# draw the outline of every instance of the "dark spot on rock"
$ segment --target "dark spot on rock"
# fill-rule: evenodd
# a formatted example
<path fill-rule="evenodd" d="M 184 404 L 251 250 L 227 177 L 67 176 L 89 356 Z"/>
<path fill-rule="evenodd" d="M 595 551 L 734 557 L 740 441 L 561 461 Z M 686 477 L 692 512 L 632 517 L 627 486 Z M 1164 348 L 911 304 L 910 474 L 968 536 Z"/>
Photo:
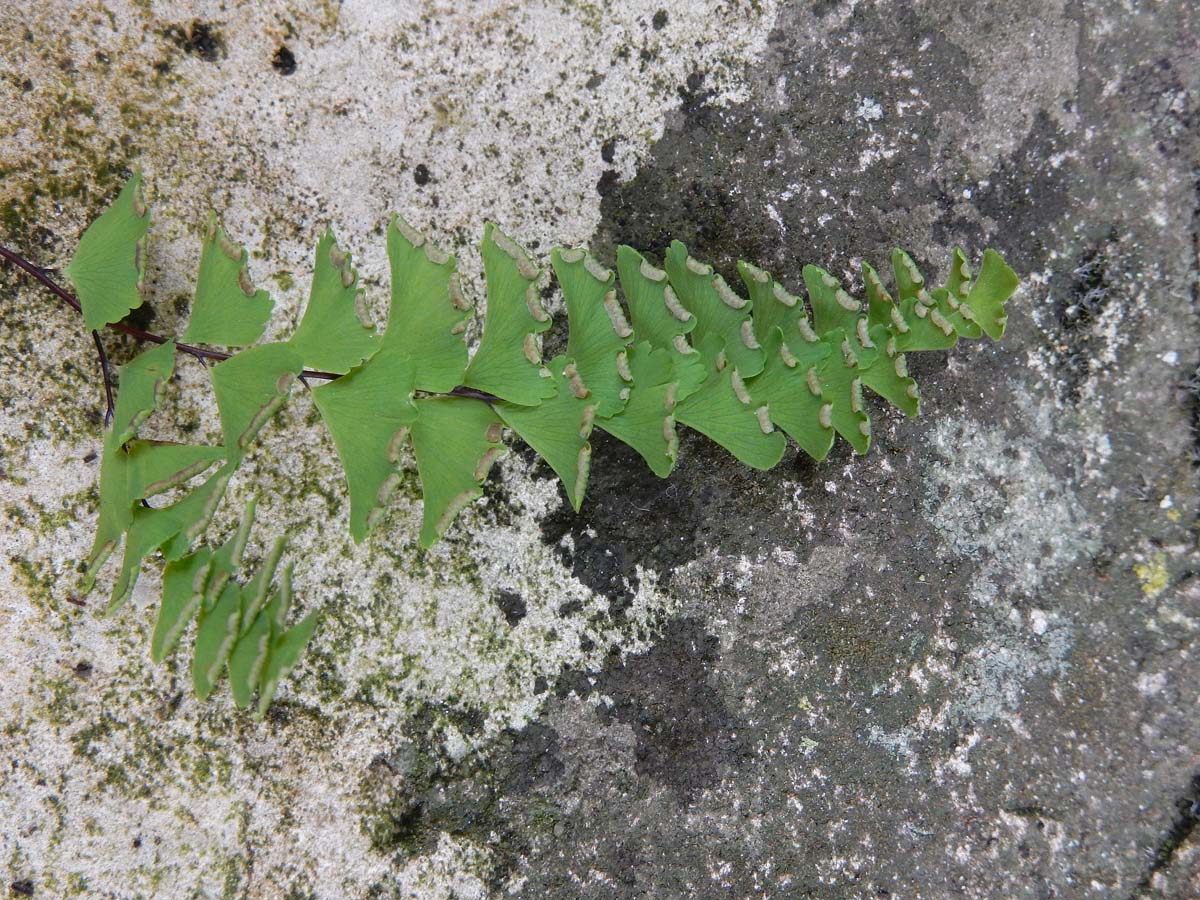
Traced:
<path fill-rule="evenodd" d="M 612 698 L 614 704 L 602 714 L 630 725 L 636 739 L 637 773 L 653 778 L 688 798 L 719 779 L 724 768 L 736 765 L 743 752 L 736 718 L 725 706 L 721 696 L 711 684 L 713 668 L 719 657 L 719 640 L 694 619 L 672 621 L 656 645 L 645 653 L 612 662 L 596 680 L 595 690 Z"/>
<path fill-rule="evenodd" d="M 601 197 L 606 197 L 612 193 L 618 187 L 620 183 L 619 175 L 615 170 L 607 169 L 602 174 L 597 183 L 597 191 Z"/>
<path fill-rule="evenodd" d="M 583 606 L 581 601 L 577 600 L 571 600 L 561 605 L 558 609 L 558 615 L 564 617 L 576 614 L 582 611 Z"/>
<path fill-rule="evenodd" d="M 1056 164 L 1050 160 L 1059 156 L 1067 145 L 1067 139 L 1057 124 L 1044 112 L 1039 112 L 1029 133 L 1011 157 L 1002 160 L 989 176 L 988 186 L 975 192 L 974 203 L 979 212 L 997 222 L 996 245 L 1005 253 L 1008 263 L 1018 271 L 1035 270 L 1042 266 L 1046 255 L 1046 243 L 1052 240 L 1051 226 L 1066 215 L 1070 201 L 1070 186 L 1075 164 L 1068 158 Z"/>
<path fill-rule="evenodd" d="M 432 177 L 429 169 L 423 162 L 416 165 L 413 171 L 414 182 L 419 186 L 425 186 L 431 181 Z"/>
<path fill-rule="evenodd" d="M 1200 466 L 1200 365 L 1196 365 L 1184 386 L 1192 437 L 1191 463 L 1195 466 Z M 1193 193 L 1195 198 L 1191 226 L 1191 237 L 1193 245 L 1197 250 L 1197 255 L 1200 256 L 1200 169 L 1194 173 Z M 1200 308 L 1200 279 L 1193 279 L 1191 286 L 1192 309 Z"/>
<path fill-rule="evenodd" d="M 652 25 L 655 30 L 661 30 L 668 24 L 668 12 L 664 9 L 660 9 L 654 13 L 652 20 Z"/>
<path fill-rule="evenodd" d="M 1068 282 L 1066 290 L 1055 290 L 1052 295 L 1057 297 L 1057 326 L 1051 335 L 1054 357 L 1061 374 L 1068 398 L 1076 401 L 1080 399 L 1082 388 L 1092 371 L 1096 340 L 1103 338 L 1097 330 L 1102 315 L 1111 302 L 1122 295 L 1114 254 L 1118 253 L 1116 229 L 1109 231 L 1107 238 L 1086 250 L 1080 257 L 1075 268 L 1056 280 Z"/>
<path fill-rule="evenodd" d="M 272 67 L 281 74 L 285 76 L 293 74 L 296 70 L 297 66 L 296 60 L 293 52 L 285 45 L 281 45 L 276 51 L 272 58 Z"/>
<path fill-rule="evenodd" d="M 21 83 L 21 89 L 23 93 L 27 93 L 31 92 L 34 88 L 34 84 L 31 79 L 25 78 Z"/>
<path fill-rule="evenodd" d="M 1149 125 L 1159 151 L 1167 158 L 1177 158 L 1188 144 L 1200 121 L 1194 108 L 1192 96 L 1172 61 L 1167 58 L 1154 61 L 1144 61 L 1122 80 L 1119 92 L 1131 109 L 1139 112 Z"/>
<path fill-rule="evenodd" d="M 186 25 L 171 25 L 165 31 L 165 36 L 187 53 L 198 57 L 208 62 L 215 62 L 226 54 L 225 43 L 219 31 L 212 25 L 197 19 Z"/>
<path fill-rule="evenodd" d="M 523 794 L 538 786 L 550 785 L 562 775 L 565 769 L 557 732 L 547 726 L 537 723 L 533 723 L 518 731 L 509 732 L 509 751 L 502 767 L 504 776 L 505 794 Z"/>
<path fill-rule="evenodd" d="M 516 625 L 526 616 L 527 610 L 526 603 L 520 595 L 514 592 L 502 590 L 493 596 L 493 600 L 502 612 L 507 623 L 512 626 Z"/>
<path fill-rule="evenodd" d="M 610 138 L 603 143 L 601 147 L 601 157 L 603 161 L 610 164 L 614 162 L 616 146 L 618 138 Z"/>
<path fill-rule="evenodd" d="M 432 849 L 443 832 L 480 838 L 497 848 L 496 870 L 508 871 L 529 846 L 506 817 L 527 806 L 544 814 L 548 805 L 545 798 L 562 793 L 557 784 L 566 770 L 556 730 L 534 722 L 521 731 L 505 730 L 496 737 L 489 754 L 469 754 L 459 761 L 448 757 L 444 749 L 445 708 L 422 707 L 411 722 L 417 741 L 399 748 L 394 754 L 379 754 L 365 770 L 359 785 L 368 799 L 368 813 L 363 824 L 374 848 L 381 852 L 422 853 Z"/>
<path fill-rule="evenodd" d="M 685 86 L 678 89 L 678 93 L 682 101 L 682 110 L 686 116 L 693 114 L 706 105 L 715 94 L 714 90 L 703 90 L 705 74 L 701 72 L 693 72 L 687 76 Z"/>
<path fill-rule="evenodd" d="M 417 847 L 422 833 L 425 808 L 423 802 L 399 798 L 397 801 L 382 810 L 370 829 L 371 844 L 379 851 L 392 851 L 398 849 L 412 850 Z"/>
<path fill-rule="evenodd" d="M 763 516 L 778 505 L 772 485 L 779 476 L 747 469 L 710 441 L 686 430 L 680 430 L 681 464 L 668 480 L 657 478 L 633 449 L 598 430 L 592 434 L 593 458 L 604 463 L 593 467 L 587 501 L 578 515 L 565 504 L 542 521 L 542 540 L 555 547 L 576 578 L 609 599 L 611 616 L 623 616 L 638 587 L 638 565 L 665 573 L 695 558 L 703 544 L 711 541 L 728 549 L 738 546 L 760 547 L 771 534 L 769 526 L 752 535 L 736 525 L 740 516 Z M 561 541 L 569 533 L 571 541 Z"/>
<path fill-rule="evenodd" d="M 86 661 L 81 661 L 73 667 L 74 674 L 82 678 L 90 677 L 93 671 L 93 667 L 91 663 Z"/>

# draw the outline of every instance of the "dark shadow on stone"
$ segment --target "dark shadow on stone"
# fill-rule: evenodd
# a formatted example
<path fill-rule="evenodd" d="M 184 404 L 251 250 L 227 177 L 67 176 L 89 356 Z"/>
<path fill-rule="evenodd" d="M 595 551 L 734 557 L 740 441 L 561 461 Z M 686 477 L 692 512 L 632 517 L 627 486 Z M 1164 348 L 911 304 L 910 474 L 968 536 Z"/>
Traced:
<path fill-rule="evenodd" d="M 736 716 L 727 708 L 713 684 L 714 666 L 719 660 L 719 640 L 693 619 L 674 620 L 650 650 L 609 666 L 595 680 L 596 690 L 614 700 L 602 715 L 631 725 L 636 741 L 637 773 L 670 787 L 684 802 L 715 783 L 726 768 L 736 767 L 747 751 L 739 737 L 740 724 Z"/>

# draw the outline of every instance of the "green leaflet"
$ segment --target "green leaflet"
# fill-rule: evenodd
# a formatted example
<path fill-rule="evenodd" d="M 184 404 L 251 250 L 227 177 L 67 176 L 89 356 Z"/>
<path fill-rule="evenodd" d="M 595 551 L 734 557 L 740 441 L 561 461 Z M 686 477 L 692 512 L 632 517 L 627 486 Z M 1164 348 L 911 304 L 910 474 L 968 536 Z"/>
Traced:
<path fill-rule="evenodd" d="M 764 371 L 754 382 L 755 394 L 767 403 L 768 413 L 772 421 L 789 435 L 805 453 L 818 460 L 824 459 L 832 446 L 835 434 L 829 417 L 821 412 L 826 403 L 817 392 L 820 388 L 816 375 L 816 365 L 834 351 L 827 344 L 820 342 L 810 345 L 812 349 L 798 358 L 789 351 L 781 330 L 777 325 L 764 339 L 766 359 Z"/>
<path fill-rule="evenodd" d="M 157 509 L 135 507 L 132 522 L 127 532 L 125 552 L 121 569 L 106 611 L 111 614 L 122 605 L 131 593 L 140 572 L 141 562 L 154 551 L 165 546 L 165 554 L 169 560 L 178 559 L 187 554 L 196 538 L 206 529 L 223 495 L 233 469 L 227 462 L 223 467 L 185 497 L 173 505 Z"/>
<path fill-rule="evenodd" d="M 681 303 L 697 320 L 691 342 L 705 355 L 705 346 L 723 354 L 744 378 L 752 377 L 762 371 L 764 355 L 753 327 L 750 302 L 733 291 L 719 274 L 714 274 L 712 267 L 691 257 L 682 242 L 673 241 L 667 253 L 665 263 L 670 284 Z M 711 364 L 716 360 L 705 358 Z"/>
<path fill-rule="evenodd" d="M 980 274 L 963 302 L 965 306 L 971 309 L 974 318 L 991 339 L 1000 340 L 1006 328 L 1007 318 L 1004 305 L 1020 285 L 1019 279 L 1014 271 L 1007 265 L 996 251 L 989 249 L 984 252 Z"/>
<path fill-rule="evenodd" d="M 203 546 L 195 552 L 167 564 L 164 570 L 161 605 L 151 644 L 151 658 L 156 663 L 161 663 L 171 652 L 191 619 L 199 609 L 204 596 L 211 565 L 211 551 Z"/>
<path fill-rule="evenodd" d="M 907 327 L 894 326 L 897 350 L 904 351 L 949 349 L 957 342 L 959 333 L 955 326 L 956 321 L 964 333 L 979 333 L 978 328 L 960 315 L 954 314 L 948 304 L 946 292 L 935 289 L 932 293 L 926 289 L 924 277 L 908 254 L 896 248 L 891 254 L 900 316 Z"/>
<path fill-rule="evenodd" d="M 620 411 L 624 403 L 621 394 L 628 384 L 621 372 L 623 350 L 629 343 L 633 333 L 616 295 L 613 273 L 598 264 L 585 250 L 556 248 L 551 255 L 552 264 L 562 290 L 568 313 L 569 329 L 566 356 L 574 362 L 578 375 L 594 403 L 599 416 L 612 416 Z"/>
<path fill-rule="evenodd" d="M 821 336 L 838 329 L 848 332 L 853 332 L 861 312 L 861 304 L 847 293 L 836 278 L 821 268 L 811 265 L 806 265 L 803 270 L 803 276 L 813 313 L 813 327 L 816 333 Z"/>
<path fill-rule="evenodd" d="M 983 332 L 972 310 L 961 306 L 971 291 L 971 273 L 969 265 L 962 250 L 956 247 L 953 253 L 946 283 L 940 291 L 935 293 L 939 307 L 944 315 L 952 324 L 958 335 L 972 339 L 979 338 Z M 1005 297 L 1012 293 L 1011 289 Z"/>
<path fill-rule="evenodd" d="M 92 589 L 97 574 L 135 520 L 135 506 L 138 501 L 177 486 L 202 473 L 225 456 L 223 448 L 134 440 L 133 436 L 157 407 L 165 385 L 173 370 L 175 344 L 169 341 L 142 352 L 120 370 L 120 384 L 113 421 L 106 434 L 101 456 L 100 505 L 95 539 L 82 586 L 85 593 Z"/>
<path fill-rule="evenodd" d="M 495 460 L 503 453 L 501 421 L 490 406 L 475 400 L 458 397 L 431 397 L 415 401 L 419 412 L 411 431 L 424 500 L 423 521 L 420 538 L 421 546 L 430 547 L 441 537 L 459 511 L 482 493 L 481 485 Z"/>
<path fill-rule="evenodd" d="M 467 350 L 463 337 L 472 309 L 463 296 L 456 271 L 457 263 L 455 257 L 442 252 L 397 215 L 390 222 L 387 235 L 388 256 L 391 268 L 391 304 L 384 350 L 412 359 L 414 364 L 414 388 L 434 392 L 448 392 L 463 383 L 467 362 Z"/>
<path fill-rule="evenodd" d="M 102 450 L 99 491 L 99 508 L 93 545 L 87 560 L 85 573 L 81 588 L 84 594 L 88 593 L 94 585 L 96 575 L 119 545 L 123 536 L 133 521 L 133 502 L 130 496 L 127 466 L 124 451 L 119 447 L 114 447 L 111 438 L 107 438 Z"/>
<path fill-rule="evenodd" d="M 252 500 L 246 506 L 236 531 L 219 547 L 211 554 L 209 570 L 202 611 L 213 605 L 229 581 L 235 577 L 240 565 L 253 523 L 256 510 L 256 502 Z"/>
<path fill-rule="evenodd" d="M 240 627 L 243 633 L 248 630 L 267 601 L 269 591 L 287 540 L 281 536 L 276 538 L 261 567 L 243 589 Z"/>
<path fill-rule="evenodd" d="M 228 669 L 232 694 L 239 709 L 249 706 L 256 691 L 260 694 L 260 715 L 265 710 L 281 679 L 294 666 L 318 621 L 313 613 L 289 632 L 284 626 L 291 598 L 291 571 L 286 569 L 271 604 L 266 602 L 285 542 L 277 538 L 260 568 L 243 587 L 235 578 L 254 517 L 254 503 L 249 504 L 236 532 L 215 552 L 205 547 L 167 564 L 164 574 L 163 597 L 151 647 L 152 660 L 159 663 L 171 652 L 193 616 L 198 623 L 191 667 L 194 693 L 202 700 L 210 696 L 224 668 Z"/>
<path fill-rule="evenodd" d="M 880 324 L 896 333 L 898 328 L 907 327 L 899 312 L 892 297 L 885 288 L 876 270 L 864 260 L 861 264 L 861 271 L 868 300 L 868 318 L 869 328 Z"/>
<path fill-rule="evenodd" d="M 787 343 L 797 343 L 815 335 L 808 318 L 804 303 L 797 297 L 789 293 L 766 271 L 745 262 L 739 262 L 739 272 L 751 298 L 754 331 L 758 341 L 764 345 L 774 328 L 780 328 Z M 767 352 L 764 346 L 764 366 Z"/>
<path fill-rule="evenodd" d="M 820 396 L 824 403 L 822 416 L 828 419 L 835 431 L 845 439 L 858 454 L 865 454 L 869 448 L 871 436 L 870 421 L 866 412 L 855 354 L 850 342 L 840 328 L 826 334 L 825 340 L 834 347 L 815 367 L 820 389 Z"/>
<path fill-rule="evenodd" d="M 143 249 L 145 236 L 150 224 L 149 210 L 143 198 L 141 175 L 138 171 L 126 184 L 112 205 L 86 229 L 65 272 L 73 285 L 82 308 L 85 324 L 88 329 L 98 329 L 120 320 L 142 303 L 141 290 L 144 271 Z"/>
<path fill-rule="evenodd" d="M 265 713 L 280 683 L 295 666 L 315 631 L 318 620 L 316 611 L 310 613 L 291 629 L 285 629 L 284 625 L 291 603 L 290 570 L 285 570 L 278 592 L 263 614 L 268 618 L 271 626 L 271 635 L 266 658 L 262 664 L 259 679 L 259 701 L 257 714 L 260 719 Z"/>
<path fill-rule="evenodd" d="M 299 353 L 288 344 L 272 343 L 250 348 L 212 367 L 212 382 L 219 410 L 225 447 L 231 459 L 239 459 L 256 435 L 284 402 L 290 389 L 304 365 Z"/>
<path fill-rule="evenodd" d="M 703 366 L 696 352 L 683 356 L 672 349 L 654 348 L 644 341 L 628 348 L 627 362 L 631 380 L 627 401 L 619 413 L 611 417 L 597 419 L 596 425 L 638 452 L 657 476 L 666 478 L 673 469 L 677 458 L 678 442 L 674 412 L 682 381 L 694 386 L 684 393 L 690 393 L 704 380 Z"/>
<path fill-rule="evenodd" d="M 211 607 L 201 609 L 198 625 L 192 667 L 193 690 L 202 701 L 210 695 L 217 679 L 228 660 L 237 636 L 237 625 L 239 621 L 241 592 L 236 583 L 231 581 L 227 583 Z"/>
<path fill-rule="evenodd" d="M 770 469 L 780 461 L 786 447 L 786 440 L 782 434 L 774 430 L 764 398 L 754 396 L 751 389 L 731 363 L 722 369 L 710 371 L 705 381 L 697 391 L 679 400 L 675 412 L 676 421 L 704 434 L 728 450 L 743 463 L 762 470 Z M 721 340 L 715 335 L 710 335 L 706 349 L 700 352 L 707 359 L 716 358 L 721 351 L 715 349 Z"/>
<path fill-rule="evenodd" d="M 582 503 L 590 470 L 591 450 L 589 440 L 596 414 L 596 404 L 576 370 L 574 362 L 561 355 L 551 362 L 550 368 L 556 388 L 556 394 L 536 407 L 523 407 L 507 403 L 496 403 L 495 412 L 547 462 L 560 478 L 573 508 L 578 511 Z"/>
<path fill-rule="evenodd" d="M 151 497 L 182 484 L 205 471 L 226 456 L 225 448 L 205 445 L 187 445 L 155 441 L 132 440 L 125 448 L 125 464 L 128 470 L 128 500 L 130 504 L 138 500 Z"/>
<path fill-rule="evenodd" d="M 266 290 L 256 289 L 249 274 L 247 251 L 228 237 L 214 214 L 210 214 L 206 229 L 196 287 L 195 299 L 187 328 L 183 336 L 185 342 L 240 346 L 252 344 L 260 338 L 273 309 L 273 302 Z"/>
<path fill-rule="evenodd" d="M 380 513 L 380 508 L 400 480 L 396 465 L 403 440 L 416 419 L 417 411 L 413 403 L 414 375 L 412 360 L 384 349 L 347 375 L 313 390 L 312 397 L 332 436 L 347 477 L 351 502 L 350 527 L 352 536 L 358 543 L 364 539 Z"/>
<path fill-rule="evenodd" d="M 908 374 L 906 358 L 903 353 L 896 352 L 888 330 L 885 326 L 877 325 L 871 328 L 869 333 L 872 346 L 865 348 L 860 345 L 857 352 L 859 377 L 863 384 L 911 417 L 915 417 L 919 411 L 919 394 L 916 383 Z"/>
<path fill-rule="evenodd" d="M 241 709 L 249 706 L 254 692 L 260 687 L 262 674 L 270 652 L 273 618 L 264 608 L 285 543 L 284 538 L 277 538 L 262 566 L 240 592 L 239 615 L 233 632 L 235 640 L 229 655 L 228 664 L 231 688 L 236 705 Z M 291 570 L 289 566 L 282 577 L 290 592 Z"/>
<path fill-rule="evenodd" d="M 387 330 L 378 353 L 348 375 L 313 391 L 313 397 L 335 441 L 347 476 L 351 497 L 351 534 L 357 542 L 365 537 L 388 496 L 400 480 L 395 466 L 404 439 L 418 417 L 412 398 L 418 387 L 417 365 L 423 366 L 419 389 L 449 391 L 461 381 L 467 353 L 461 337 L 469 310 L 458 289 L 454 258 L 444 255 L 398 217 L 389 226 L 388 241 L 392 275 L 392 302 Z M 436 521 L 427 525 L 424 534 L 439 534 Z M 496 321 L 503 320 L 501 300 L 497 300 Z"/>
<path fill-rule="evenodd" d="M 120 446 L 132 438 L 145 421 L 159 405 L 167 382 L 174 370 L 175 345 L 172 340 L 144 351 L 119 370 L 119 387 L 110 434 L 115 445 Z"/>
<path fill-rule="evenodd" d="M 280 683 L 294 668 L 315 631 L 318 621 L 317 613 L 311 612 L 290 630 L 277 630 L 274 626 L 267 657 L 262 666 L 259 687 L 260 695 L 257 714 L 260 719 L 264 715 Z"/>
<path fill-rule="evenodd" d="M 1007 319 L 1004 305 L 1019 286 L 1019 279 L 994 250 L 985 250 L 981 273 L 972 286 L 969 266 L 961 250 L 955 249 L 945 287 L 926 291 L 924 278 L 909 255 L 899 250 L 893 251 L 892 262 L 899 301 L 895 302 L 884 288 L 876 271 L 865 262 L 862 268 L 870 306 L 869 323 L 886 325 L 896 340 L 895 348 L 899 351 L 946 349 L 954 345 L 959 336 L 975 338 L 984 333 L 996 341 L 1002 336 Z"/>
<path fill-rule="evenodd" d="M 260 612 L 237 638 L 229 656 L 228 667 L 231 689 L 236 705 L 240 708 L 248 707 L 261 680 L 261 676 L 270 652 L 272 630 L 270 617 L 264 612 Z"/>
<path fill-rule="evenodd" d="M 123 448 L 159 404 L 167 381 L 173 371 L 175 346 L 172 340 L 144 351 L 119 370 L 119 390 L 117 394 L 113 419 L 106 433 L 101 455 L 100 502 L 95 539 L 88 560 L 83 586 L 84 593 L 90 591 L 96 574 L 117 546 L 132 521 L 132 507 L 135 500 L 130 491 L 128 460 Z"/>
<path fill-rule="evenodd" d="M 684 336 L 696 328 L 697 318 L 682 306 L 664 271 L 655 267 L 638 252 L 622 244 L 618 249 L 618 270 L 621 286 L 629 306 L 631 323 L 638 340 L 646 340 L 655 348 L 673 348 L 686 353 L 689 347 Z"/>
<path fill-rule="evenodd" d="M 320 238 L 315 251 L 313 279 L 309 299 L 301 322 L 287 343 L 298 353 L 305 366 L 316 370 L 343 374 L 375 353 L 380 341 L 372 325 L 368 322 L 356 271 L 352 266 L 350 254 L 338 248 L 334 232 L 330 229 Z"/>
<path fill-rule="evenodd" d="M 931 297 L 931 304 L 926 304 L 912 298 L 902 301 L 898 306 L 900 318 L 906 323 L 904 330 L 895 334 L 896 346 L 900 352 L 913 352 L 949 349 L 957 342 L 958 335 L 936 307 L 936 301 Z"/>
<path fill-rule="evenodd" d="M 535 406 L 554 392 L 553 380 L 543 365 L 537 335 L 550 327 L 551 317 L 542 305 L 538 285 L 541 272 L 524 251 L 491 222 L 485 228 L 482 250 L 487 286 L 487 305 L 484 330 L 479 346 L 465 373 L 463 384 L 516 404 Z"/>

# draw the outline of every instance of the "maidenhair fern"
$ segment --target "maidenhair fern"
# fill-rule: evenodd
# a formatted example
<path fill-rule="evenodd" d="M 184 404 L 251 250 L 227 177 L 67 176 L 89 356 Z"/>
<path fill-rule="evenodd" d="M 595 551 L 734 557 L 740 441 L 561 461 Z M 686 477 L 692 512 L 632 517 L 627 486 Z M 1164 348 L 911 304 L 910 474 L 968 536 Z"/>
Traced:
<path fill-rule="evenodd" d="M 564 299 L 570 328 L 564 353 L 546 362 L 540 337 L 552 324 L 542 301 L 543 269 L 493 223 L 485 227 L 482 248 L 487 300 L 482 336 L 472 355 L 463 336 L 473 313 L 459 286 L 455 261 L 397 216 L 386 230 L 392 298 L 382 334 L 364 318 L 357 273 L 330 231 L 317 244 L 310 296 L 299 326 L 286 342 L 259 343 L 273 308 L 270 296 L 250 281 L 246 254 L 212 217 L 206 227 L 191 317 L 179 344 L 120 321 L 142 302 L 143 244 L 150 218 L 136 174 L 105 213 L 87 229 L 67 270 L 78 300 L 53 283 L 45 271 L 4 250 L 3 255 L 40 279 L 80 312 L 96 340 L 107 384 L 108 371 L 97 329 L 110 326 L 156 344 L 120 368 L 119 391 L 110 406 L 101 462 L 99 519 L 85 577 L 87 590 L 120 544 L 125 548 L 108 607 L 113 612 L 127 600 L 146 559 L 157 552 L 167 561 L 151 656 L 162 661 L 194 618 L 197 622 L 192 672 L 196 694 L 205 698 L 226 670 L 237 705 L 245 707 L 258 692 L 260 714 L 314 632 L 315 613 L 289 629 L 290 571 L 271 587 L 284 545 L 280 540 L 245 586 L 235 580 L 254 514 L 248 509 L 237 534 L 215 549 L 199 544 L 237 466 L 298 379 L 325 381 L 311 392 L 346 472 L 352 538 L 364 541 L 401 478 L 398 462 L 405 441 L 412 440 L 424 504 L 420 544 L 428 548 L 444 534 L 459 510 L 476 498 L 509 428 L 552 466 L 576 511 L 584 500 L 591 461 L 590 433 L 598 427 L 634 449 L 656 475 L 667 477 L 677 462 L 679 424 L 703 433 L 750 467 L 769 469 L 781 460 L 788 437 L 813 458 L 824 459 L 838 434 L 860 455 L 870 448 L 871 425 L 863 395 L 866 387 L 913 417 L 920 398 L 905 362 L 907 352 L 950 348 L 960 337 L 1000 339 L 1018 279 L 997 253 L 988 249 L 974 277 L 963 252 L 955 250 L 945 284 L 931 288 L 906 252 L 892 251 L 893 294 L 864 262 L 865 307 L 831 274 L 813 265 L 803 267 L 807 304 L 757 266 L 739 262 L 743 294 L 673 241 L 660 266 L 626 245 L 618 248 L 615 274 L 580 248 L 556 248 L 549 259 Z M 217 362 L 210 370 L 224 441 L 220 447 L 142 440 L 138 429 L 157 408 L 178 351 Z M 181 496 L 163 507 L 146 502 L 166 490 Z M 195 345 L 248 348 L 234 354 Z"/>

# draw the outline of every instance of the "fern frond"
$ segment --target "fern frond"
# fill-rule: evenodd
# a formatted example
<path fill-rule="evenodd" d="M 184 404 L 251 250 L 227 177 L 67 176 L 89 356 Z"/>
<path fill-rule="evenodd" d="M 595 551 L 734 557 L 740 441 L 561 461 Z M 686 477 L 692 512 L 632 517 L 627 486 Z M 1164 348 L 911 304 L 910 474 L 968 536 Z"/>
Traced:
<path fill-rule="evenodd" d="M 311 615 L 289 630 L 283 624 L 291 592 L 287 570 L 273 599 L 267 599 L 283 545 L 278 541 L 261 571 L 242 587 L 234 580 L 254 510 L 248 510 L 239 533 L 216 550 L 193 547 L 209 523 L 230 477 L 297 377 L 328 380 L 311 393 L 347 475 L 351 536 L 363 541 L 400 479 L 400 450 L 411 435 L 424 499 L 421 546 L 436 543 L 462 508 L 480 495 L 487 472 L 503 450 L 503 425 L 518 435 L 556 471 L 575 510 L 583 503 L 592 460 L 590 434 L 597 426 L 634 449 L 657 476 L 669 476 L 677 461 L 680 423 L 711 438 L 748 466 L 768 470 L 782 459 L 788 435 L 807 455 L 823 460 L 838 434 L 858 453 L 867 453 L 873 433 L 863 391 L 869 389 L 912 417 L 920 409 L 918 387 L 908 373 L 906 352 L 952 348 L 959 338 L 1002 337 L 1018 278 L 996 252 L 987 249 L 977 278 L 956 248 L 945 285 L 931 288 L 907 252 L 892 252 L 893 293 L 869 264 L 862 264 L 865 304 L 830 273 L 810 264 L 801 270 L 808 300 L 791 293 L 769 273 L 747 261 L 737 264 L 744 295 L 677 241 L 670 244 L 661 268 L 631 247 L 618 247 L 615 275 L 581 248 L 556 248 L 549 257 L 568 311 L 566 351 L 545 365 L 540 341 L 552 322 L 542 303 L 542 269 L 494 224 L 487 224 L 481 244 L 488 300 L 481 338 L 472 356 L 463 338 L 472 310 L 459 287 L 455 261 L 397 216 L 388 226 L 387 245 L 392 281 L 387 327 L 381 336 L 362 318 L 357 273 L 329 230 L 317 243 L 312 291 L 303 317 L 292 339 L 230 354 L 179 345 L 194 355 L 224 359 L 211 372 L 225 446 L 165 445 L 136 439 L 138 428 L 158 406 L 177 346 L 168 340 L 124 366 L 112 424 L 105 436 L 96 540 L 88 564 L 87 586 L 123 537 L 126 550 L 109 609 L 127 598 L 145 558 L 159 550 L 167 561 L 151 656 L 163 660 L 193 617 L 199 622 L 192 671 L 196 694 L 205 698 L 227 668 L 237 705 L 246 707 L 257 689 L 262 711 L 311 636 L 316 620 Z M 139 303 L 141 244 L 148 218 L 136 176 L 110 209 L 87 230 L 69 270 L 88 327 L 114 322 Z M 213 220 L 206 231 L 196 303 L 185 337 L 226 345 L 253 343 L 265 328 L 271 300 L 249 282 L 245 254 Z M 206 472 L 217 462 L 222 466 L 171 506 L 152 510 L 139 501 Z"/>

